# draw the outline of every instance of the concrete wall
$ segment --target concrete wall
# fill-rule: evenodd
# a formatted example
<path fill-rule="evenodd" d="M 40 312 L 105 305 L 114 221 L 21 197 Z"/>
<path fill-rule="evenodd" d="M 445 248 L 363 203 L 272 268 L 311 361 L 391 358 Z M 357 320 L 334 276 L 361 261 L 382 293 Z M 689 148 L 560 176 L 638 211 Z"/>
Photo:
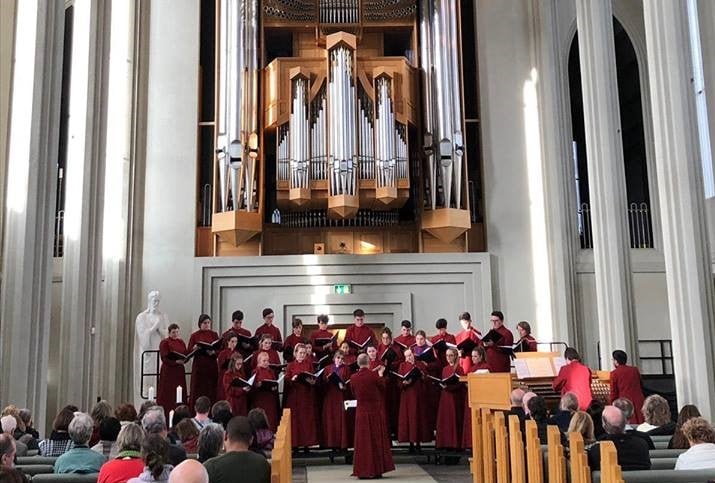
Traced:
<path fill-rule="evenodd" d="M 7 163 L 8 141 L 10 115 L 10 106 L 11 84 L 13 68 L 14 31 L 15 9 L 15 0 L 0 0 L 0 247 L 2 247 L 4 228 L 6 179 Z M 0 253 L 0 263 L 2 256 Z"/>

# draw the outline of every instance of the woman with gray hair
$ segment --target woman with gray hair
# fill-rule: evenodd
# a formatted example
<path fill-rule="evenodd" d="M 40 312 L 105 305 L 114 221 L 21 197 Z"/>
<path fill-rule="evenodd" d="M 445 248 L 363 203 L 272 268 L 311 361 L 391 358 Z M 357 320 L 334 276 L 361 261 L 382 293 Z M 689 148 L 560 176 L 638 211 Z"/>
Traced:
<path fill-rule="evenodd" d="M 642 407 L 642 411 L 645 421 L 639 425 L 635 430 L 646 433 L 651 436 L 658 435 L 673 435 L 676 428 L 676 423 L 672 420 L 670 407 L 667 401 L 660 395 L 654 394 L 646 398 Z"/>
<path fill-rule="evenodd" d="M 221 425 L 214 423 L 210 423 L 200 430 L 198 441 L 198 461 L 202 463 L 218 455 L 223 448 L 224 436 L 224 431 Z"/>
<path fill-rule="evenodd" d="M 145 436 L 145 433 L 141 426 L 135 423 L 128 423 L 121 429 L 116 442 L 119 451 L 116 458 L 105 463 L 101 468 L 97 481 L 97 483 L 113 483 L 124 482 L 131 478 L 139 476 L 142 472 L 144 468 L 144 463 L 141 457 L 141 444 Z"/>
<path fill-rule="evenodd" d="M 93 432 L 94 424 L 92 417 L 85 413 L 76 412 L 68 428 L 69 435 L 73 445 L 72 449 L 61 455 L 56 461 L 54 467 L 55 473 L 77 473 L 81 474 L 98 473 L 106 459 L 103 455 L 91 450 L 88 445 Z"/>

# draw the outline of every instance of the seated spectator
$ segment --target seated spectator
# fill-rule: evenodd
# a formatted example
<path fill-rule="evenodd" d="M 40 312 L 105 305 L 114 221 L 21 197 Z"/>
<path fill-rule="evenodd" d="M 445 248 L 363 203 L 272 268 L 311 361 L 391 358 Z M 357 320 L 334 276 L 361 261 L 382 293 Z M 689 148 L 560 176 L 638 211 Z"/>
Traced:
<path fill-rule="evenodd" d="M 169 445 L 168 450 L 168 463 L 174 466 L 182 462 L 186 457 L 186 452 L 182 447 L 169 443 L 164 410 L 159 406 L 155 406 L 146 410 L 142 420 L 142 426 L 147 434 L 156 434 L 167 440 Z"/>
<path fill-rule="evenodd" d="M 567 432 L 572 415 L 579 409 L 578 399 L 575 393 L 571 392 L 566 392 L 561 398 L 559 405 L 559 409 L 552 414 L 548 421 L 548 424 L 557 425 L 562 433 Z"/>
<path fill-rule="evenodd" d="M 188 406 L 183 404 L 176 407 L 171 418 L 171 428 L 168 433 L 168 439 L 171 444 L 177 444 L 181 441 L 176 431 L 176 428 L 181 421 L 185 419 L 191 419 L 191 412 Z"/>
<path fill-rule="evenodd" d="M 18 435 L 16 429 L 16 439 L 26 444 L 29 450 L 40 450 L 38 445 L 39 433 L 32 426 L 33 423 L 32 418 L 32 412 L 28 409 L 21 409 L 18 414 L 22 429 L 22 434 Z M 20 429 L 19 425 L 18 429 Z"/>
<path fill-rule="evenodd" d="M 586 411 L 591 417 L 594 424 L 594 433 L 597 440 L 601 438 L 605 433 L 604 429 L 602 425 L 602 413 L 604 409 L 604 404 L 598 399 L 593 399 L 589 405 Z"/>
<path fill-rule="evenodd" d="M 209 416 L 209 412 L 211 408 L 211 402 L 209 398 L 205 396 L 200 396 L 196 401 L 194 405 L 194 409 L 196 414 L 192 420 L 196 426 L 199 431 L 206 425 L 211 423 L 212 421 Z"/>
<path fill-rule="evenodd" d="M 74 409 L 69 406 L 61 409 L 54 419 L 52 426 L 52 431 L 49 438 L 43 440 L 39 442 L 40 455 L 48 457 L 58 457 L 70 449 L 72 444 L 68 431 L 68 427 L 74 416 Z"/>
<path fill-rule="evenodd" d="M 687 449 L 691 446 L 682 431 L 682 426 L 689 420 L 696 417 L 700 417 L 701 415 L 697 407 L 693 405 L 686 405 L 682 407 L 679 413 L 675 431 L 668 444 L 668 449 Z"/>
<path fill-rule="evenodd" d="M 154 433 L 152 434 L 147 434 L 141 446 L 141 453 L 144 464 L 144 470 L 139 476 L 129 479 L 126 483 L 167 482 L 173 467 L 168 461 L 170 445 L 165 437 L 160 434 Z M 161 411 L 162 417 L 164 417 L 164 411 L 159 407 Z M 148 410 L 145 419 L 149 412 Z"/>
<path fill-rule="evenodd" d="M 94 406 L 90 414 L 94 422 L 94 428 L 91 441 L 90 439 L 90 446 L 93 446 L 100 441 L 99 428 L 103 420 L 113 416 L 113 408 L 106 400 L 100 400 Z"/>
<path fill-rule="evenodd" d="M 4 433 L 0 433 L 0 467 L 7 469 L 11 469 L 14 468 L 16 457 L 16 442 L 11 435 Z"/>
<path fill-rule="evenodd" d="M 613 406 L 617 407 L 624 415 L 624 416 L 628 422 L 633 415 L 634 409 L 633 405 L 630 400 L 623 398 L 619 398 L 613 401 Z M 641 438 L 647 443 L 650 450 L 656 449 L 652 438 L 647 434 L 636 430 L 634 426 L 626 422 L 625 432 Z"/>
<path fill-rule="evenodd" d="M 6 434 L 15 440 L 15 431 L 17 427 L 17 420 L 16 416 L 9 414 L 0 418 L 0 424 L 1 428 L 3 434 Z M 26 444 L 16 440 L 15 445 L 16 456 L 24 456 L 27 454 L 28 448 Z"/>
<path fill-rule="evenodd" d="M 145 434 L 143 429 L 136 423 L 128 422 L 121 430 L 117 438 L 116 445 L 118 449 L 118 454 L 115 458 L 107 462 L 101 467 L 97 481 L 97 483 L 124 483 L 131 478 L 139 476 L 142 472 L 144 468 L 144 463 L 141 457 L 141 444 Z"/>
<path fill-rule="evenodd" d="M 529 398 L 528 404 L 529 412 L 529 418 L 535 421 L 537 425 L 539 440 L 544 445 L 548 443 L 547 434 L 547 429 L 548 423 L 546 402 L 544 398 L 540 396 Z"/>
<path fill-rule="evenodd" d="M 606 406 L 602 412 L 602 423 L 605 434 L 600 440 L 608 440 L 613 442 L 616 448 L 617 452 L 618 463 L 623 471 L 644 470 L 650 469 L 651 464 L 648 447 L 646 442 L 634 435 L 625 433 L 626 418 L 620 410 L 614 406 Z M 593 469 L 599 469 L 601 460 L 600 451 L 600 444 L 595 444 L 587 451 L 589 467 Z"/>
<path fill-rule="evenodd" d="M 511 407 L 508 414 L 506 415 L 507 425 L 508 427 L 508 415 L 516 415 L 520 421 L 524 420 L 526 416 L 523 405 L 523 400 L 525 393 L 523 389 L 517 388 L 512 391 L 510 395 Z"/>
<path fill-rule="evenodd" d="M 270 465 L 264 457 L 249 450 L 252 440 L 253 430 L 247 417 L 237 416 L 232 418 L 227 427 L 225 445 L 226 443 L 226 453 L 220 456 L 211 459 L 204 464 L 209 475 L 209 480 L 213 483 L 230 482 L 235 480 L 236 468 L 240 468 L 245 478 L 241 480 L 246 483 L 270 483 Z"/>
<path fill-rule="evenodd" d="M 169 479 L 169 483 L 209 483 L 209 476 L 204 466 L 196 460 L 186 460 L 174 468 L 170 474 Z"/>
<path fill-rule="evenodd" d="M 137 420 L 140 424 L 147 410 L 152 409 L 150 408 L 158 407 L 156 401 L 154 400 L 147 400 L 140 406 L 139 411 L 137 415 Z"/>
<path fill-rule="evenodd" d="M 652 436 L 659 435 L 674 435 L 676 424 L 672 421 L 671 416 L 670 408 L 667 401 L 661 395 L 651 395 L 645 399 L 642 410 L 644 416 L 645 422 L 641 423 L 636 429 Z"/>
<path fill-rule="evenodd" d="M 203 428 L 199 433 L 197 449 L 198 457 L 198 461 L 203 463 L 219 454 L 223 448 L 224 438 L 224 431 L 222 426 L 218 424 L 212 423 Z"/>
<path fill-rule="evenodd" d="M 177 425 L 175 429 L 180 442 L 185 451 L 189 454 L 193 454 L 197 453 L 197 449 L 199 432 L 196 427 L 190 419 L 184 419 Z"/>
<path fill-rule="evenodd" d="M 583 411 L 576 411 L 571 418 L 569 425 L 566 432 L 568 434 L 574 432 L 580 433 L 582 435 L 585 446 L 587 447 L 596 442 L 595 438 L 593 421 L 590 415 Z"/>
<path fill-rule="evenodd" d="M 683 426 L 682 430 L 685 437 L 689 441 L 690 448 L 679 456 L 675 468 L 677 470 L 691 470 L 710 469 L 715 470 L 715 429 L 703 417 L 697 417 L 689 419 Z"/>
<path fill-rule="evenodd" d="M 77 412 L 68 427 L 69 435 L 73 443 L 73 447 L 56 459 L 54 466 L 54 472 L 59 474 L 66 473 L 76 473 L 81 474 L 98 473 L 102 465 L 106 462 L 106 457 L 92 450 L 87 446 L 92 435 L 94 423 L 91 417 L 85 413 Z"/>
<path fill-rule="evenodd" d="M 251 451 L 257 452 L 267 458 L 271 457 L 272 450 L 274 446 L 275 438 L 275 434 L 270 430 L 265 411 L 261 408 L 252 408 L 249 412 L 247 417 L 253 429 L 253 441 L 250 447 Z"/>
<path fill-rule="evenodd" d="M 116 456 L 117 450 L 115 443 L 118 435 L 121 429 L 121 424 L 117 418 L 113 417 L 107 417 L 100 424 L 99 433 L 100 441 L 90 449 L 104 455 L 106 458 L 112 458 Z"/>
<path fill-rule="evenodd" d="M 16 468 L 7 468 L 0 466 L 0 482 L 5 483 L 31 483 L 27 476 L 20 470 Z"/>
<path fill-rule="evenodd" d="M 116 408 L 114 413 L 115 417 L 119 420 L 122 427 L 130 423 L 137 423 L 137 413 L 133 404 L 126 403 L 122 404 Z"/>
<path fill-rule="evenodd" d="M 225 430 L 228 423 L 232 417 L 231 407 L 229 402 L 225 400 L 221 400 L 216 402 L 212 407 L 211 412 L 211 419 L 215 422 L 221 424 Z"/>

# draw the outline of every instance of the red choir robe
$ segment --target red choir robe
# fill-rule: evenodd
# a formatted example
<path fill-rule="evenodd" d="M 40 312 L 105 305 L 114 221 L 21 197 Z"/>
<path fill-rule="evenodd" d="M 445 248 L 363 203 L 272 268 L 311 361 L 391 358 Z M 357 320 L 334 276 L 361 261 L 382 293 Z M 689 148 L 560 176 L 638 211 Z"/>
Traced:
<path fill-rule="evenodd" d="M 425 383 L 424 389 L 426 396 L 424 400 L 427 406 L 425 423 L 430 434 L 433 434 L 436 428 L 437 420 L 437 410 L 439 403 L 441 392 L 438 385 L 430 383 Z M 441 377 L 442 367 L 438 359 L 436 359 L 432 362 L 426 363 L 426 373 L 434 377 Z M 412 350 L 416 357 L 428 351 L 433 351 L 432 347 L 425 343 L 423 346 L 416 345 L 412 346 Z"/>
<path fill-rule="evenodd" d="M 170 356 L 170 352 L 176 352 L 182 354 L 187 354 L 187 349 L 183 339 L 175 339 L 167 338 L 161 341 L 159 348 L 160 357 L 162 362 L 158 383 L 157 394 L 157 404 L 164 408 L 166 414 L 177 407 L 176 396 L 176 390 L 177 386 L 182 386 L 182 397 L 185 400 L 187 394 L 185 374 L 185 366 Z"/>
<path fill-rule="evenodd" d="M 553 389 L 562 395 L 568 392 L 572 392 L 577 396 L 579 404 L 579 409 L 585 411 L 588 407 L 592 399 L 591 384 L 591 372 L 589 368 L 578 361 L 574 360 L 561 368 L 558 375 L 554 380 L 552 384 Z"/>
<path fill-rule="evenodd" d="M 455 344 L 456 346 L 456 339 L 454 335 L 447 333 L 443 335 L 438 333 L 429 339 L 432 345 L 442 340 L 448 343 Z M 446 354 L 446 350 L 434 350 L 441 365 L 441 367 L 445 367 L 447 365 Z"/>
<path fill-rule="evenodd" d="M 522 347 L 522 351 L 527 352 L 536 352 L 538 349 L 537 340 L 530 334 L 520 339 L 519 343 L 520 342 Z"/>
<path fill-rule="evenodd" d="M 472 428 L 471 409 L 468 402 L 468 397 L 465 396 L 464 401 L 463 420 L 462 445 L 463 448 L 472 448 Z M 487 362 L 481 362 L 477 364 L 470 364 L 470 368 L 469 372 L 475 372 L 478 370 L 489 370 L 489 366 Z"/>
<path fill-rule="evenodd" d="M 323 346 L 319 345 L 316 341 L 318 339 L 327 339 L 333 337 L 333 333 L 328 330 L 316 330 L 311 333 L 310 338 L 310 343 L 317 359 L 319 359 L 326 355 L 334 353 L 338 348 L 337 342 L 337 338 L 333 340 L 328 351 L 324 350 Z"/>
<path fill-rule="evenodd" d="M 502 325 L 500 328 L 493 329 L 501 335 L 501 338 L 492 345 L 485 347 L 488 363 L 490 368 L 490 372 L 497 373 L 511 372 L 511 359 L 508 353 L 497 346 L 513 346 L 513 335 L 511 331 Z"/>
<path fill-rule="evenodd" d="M 634 424 L 639 424 L 645 421 L 641 411 L 644 401 L 644 397 L 640 372 L 637 367 L 628 365 L 618 365 L 610 374 L 610 393 L 609 402 L 612 403 L 615 399 L 622 398 L 627 398 L 633 403 L 634 411 L 629 423 Z"/>
<path fill-rule="evenodd" d="M 385 379 L 380 377 L 376 371 L 372 371 L 367 368 L 362 368 L 351 377 L 350 385 L 357 401 L 356 416 L 356 427 L 361 429 L 355 433 L 354 443 L 353 476 L 360 478 L 375 478 L 395 469 L 391 451 L 384 411 L 384 395 Z"/>
<path fill-rule="evenodd" d="M 344 339 L 344 342 L 348 342 L 350 354 L 354 355 L 358 354 L 358 349 L 352 344 L 349 342 L 354 342 L 360 345 L 364 343 L 369 339 L 372 343 L 365 345 L 370 345 L 377 347 L 376 337 L 371 329 L 365 325 L 359 327 L 354 324 L 347 328 Z"/>
<path fill-rule="evenodd" d="M 283 353 L 284 359 L 286 363 L 290 362 L 294 360 L 294 354 L 293 354 L 295 346 L 299 343 L 305 344 L 308 340 L 302 336 L 297 336 L 292 334 L 285 338 L 283 345 Z"/>
<path fill-rule="evenodd" d="M 399 370 L 399 358 L 389 364 L 382 361 L 381 357 L 388 347 L 381 343 L 378 347 L 378 365 L 383 364 L 387 367 L 384 375 L 386 386 L 385 391 L 387 423 L 390 431 L 390 435 L 397 435 L 399 416 L 400 397 L 401 391 L 396 377 L 390 372 Z M 389 347 L 396 351 L 393 343 Z M 371 369 L 373 368 L 371 362 Z"/>
<path fill-rule="evenodd" d="M 463 382 L 455 385 L 449 385 L 442 389 L 441 392 L 437 414 L 436 433 L 436 448 L 444 448 L 459 449 L 462 445 L 462 433 L 466 388 Z M 455 373 L 460 376 L 465 375 L 458 363 L 456 367 L 447 366 L 443 368 L 441 375 L 442 380 L 448 377 Z M 439 387 L 436 383 L 435 386 Z"/>
<path fill-rule="evenodd" d="M 224 342 L 224 347 L 227 347 L 229 334 L 234 333 L 232 334 L 242 335 L 246 337 L 251 337 L 251 332 L 243 327 L 237 329 L 232 327 L 225 331 L 222 335 Z M 237 346 L 237 350 L 244 356 L 244 358 L 253 353 L 255 347 L 251 344 L 242 344 L 239 339 L 239 342 Z"/>
<path fill-rule="evenodd" d="M 253 353 L 253 355 L 250 360 L 251 369 L 255 369 L 257 367 L 257 363 L 258 355 L 262 352 L 268 353 L 269 357 L 269 364 L 281 365 L 280 356 L 277 351 L 273 349 L 269 349 L 268 351 L 261 350 L 259 349 Z M 279 371 L 271 368 L 274 372 L 275 377 L 277 377 Z"/>
<path fill-rule="evenodd" d="M 476 329 L 472 327 L 472 328 L 462 331 L 455 336 L 455 341 L 457 345 L 461 344 L 463 342 L 467 339 L 471 339 L 477 345 L 481 345 L 481 332 Z M 460 350 L 460 365 L 465 373 L 469 372 L 469 369 L 471 365 L 471 353 L 465 353 Z"/>
<path fill-rule="evenodd" d="M 255 368 L 255 376 L 254 385 L 250 392 L 249 402 L 251 408 L 261 407 L 266 413 L 269 427 L 275 433 L 280 417 L 279 410 L 278 387 L 271 385 L 263 385 L 262 380 L 277 380 L 273 370 L 269 368 Z"/>
<path fill-rule="evenodd" d="M 274 325 L 269 325 L 264 323 L 256 329 L 255 334 L 256 339 L 260 340 L 260 335 L 267 334 L 271 335 L 273 342 L 281 342 L 283 341 L 281 333 L 279 328 Z"/>
<path fill-rule="evenodd" d="M 402 380 L 398 378 L 398 382 L 402 390 L 400 400 L 399 418 L 398 427 L 398 441 L 403 442 L 418 443 L 432 441 L 432 434 L 427 425 L 427 417 L 428 405 L 426 401 L 426 393 L 424 383 L 420 378 L 409 384 L 405 385 Z M 417 361 L 414 366 L 408 362 L 401 363 L 398 372 L 403 375 L 407 374 L 416 365 L 423 374 L 427 371 L 424 363 Z"/>
<path fill-rule="evenodd" d="M 218 373 L 217 354 L 209 355 L 202 351 L 198 351 L 193 359 L 191 378 L 190 405 L 193 409 L 194 402 L 201 396 L 207 396 L 213 403 L 216 396 L 218 381 L 217 377 Z M 193 350 L 194 345 L 199 341 L 209 343 L 211 343 L 220 338 L 218 333 L 211 330 L 198 330 L 191 334 L 188 345 L 188 350 Z"/>
<path fill-rule="evenodd" d="M 393 338 L 393 347 L 397 354 L 397 358 L 396 361 L 398 364 L 404 362 L 404 351 L 409 348 L 415 345 L 416 340 L 414 335 L 409 335 L 405 336 L 401 335 Z"/>
<path fill-rule="evenodd" d="M 327 448 L 346 449 L 352 446 L 352 434 L 349 427 L 347 412 L 344 407 L 344 402 L 348 393 L 348 382 L 350 378 L 350 368 L 344 364 L 338 366 L 331 364 L 325 368 L 323 375 L 324 387 L 322 400 L 321 437 L 321 446 Z M 332 373 L 337 373 L 343 383 L 342 388 L 330 377 Z"/>
<path fill-rule="evenodd" d="M 226 400 L 228 401 L 231 406 L 232 416 L 246 416 L 248 412 L 248 399 L 250 390 L 246 391 L 243 387 L 232 386 L 232 381 L 236 378 L 245 378 L 243 371 L 227 370 L 222 377 L 222 385 Z"/>
<path fill-rule="evenodd" d="M 219 383 L 217 388 L 216 401 L 222 400 L 226 399 L 223 381 L 224 381 L 224 374 L 228 371 L 228 367 L 230 363 L 230 359 L 235 351 L 225 348 L 219 352 L 217 359 L 218 371 L 218 379 Z"/>
<path fill-rule="evenodd" d="M 285 376 L 285 390 L 287 394 L 284 407 L 291 408 L 292 447 L 306 447 L 318 444 L 318 430 L 316 408 L 315 386 L 299 380 L 293 381 L 293 377 L 304 372 L 314 373 L 312 363 L 306 359 L 301 362 L 295 360 L 287 365 Z"/>

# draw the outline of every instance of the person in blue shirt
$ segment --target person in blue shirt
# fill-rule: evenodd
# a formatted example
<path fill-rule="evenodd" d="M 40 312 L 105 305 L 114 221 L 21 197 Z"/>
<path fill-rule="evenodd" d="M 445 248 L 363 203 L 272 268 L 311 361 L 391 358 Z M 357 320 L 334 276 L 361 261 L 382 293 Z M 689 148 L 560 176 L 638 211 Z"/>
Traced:
<path fill-rule="evenodd" d="M 73 443 L 73 448 L 58 457 L 54 465 L 54 469 L 55 473 L 76 473 L 83 474 L 98 473 L 101 467 L 106 461 L 105 456 L 90 449 L 88 445 L 93 432 L 94 422 L 90 415 L 80 412 L 76 412 L 68 428 L 69 435 Z"/>

